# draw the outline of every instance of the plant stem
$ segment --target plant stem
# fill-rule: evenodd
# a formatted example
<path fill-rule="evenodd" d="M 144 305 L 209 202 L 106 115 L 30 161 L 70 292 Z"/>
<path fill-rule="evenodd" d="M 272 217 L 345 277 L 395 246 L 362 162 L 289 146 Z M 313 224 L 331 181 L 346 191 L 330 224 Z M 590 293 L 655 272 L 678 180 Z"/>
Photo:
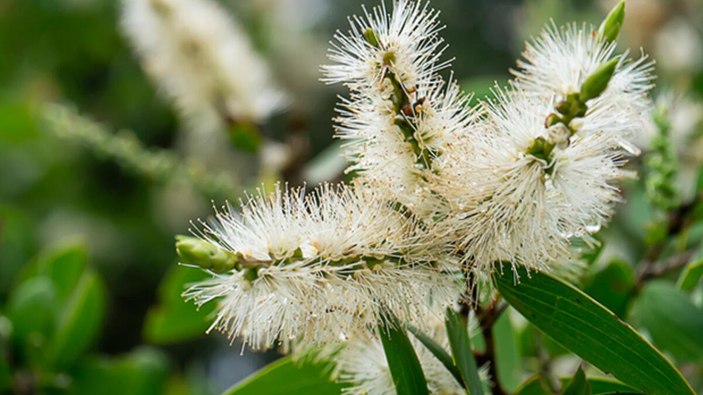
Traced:
<path fill-rule="evenodd" d="M 470 274 L 467 278 L 467 285 L 473 294 L 471 298 L 463 297 L 461 303 L 461 315 L 468 319 L 469 313 L 472 309 L 469 303 L 469 299 L 475 304 L 475 310 L 484 339 L 485 345 L 485 351 L 482 353 L 474 353 L 478 366 L 488 365 L 491 382 L 490 387 L 492 395 L 506 395 L 508 394 L 501 386 L 498 380 L 495 347 L 495 342 L 492 329 L 494 324 L 501 314 L 506 308 L 508 304 L 495 297 L 486 308 L 482 308 L 478 302 L 477 287 L 473 285 L 474 278 Z"/>
<path fill-rule="evenodd" d="M 652 278 L 659 277 L 685 265 L 693 254 L 690 250 L 659 263 L 659 260 L 664 252 L 668 241 L 673 237 L 678 235 L 687 229 L 691 223 L 691 216 L 695 211 L 696 207 L 703 201 L 703 193 L 699 193 L 690 201 L 681 205 L 669 212 L 666 225 L 666 235 L 649 248 L 639 266 L 641 269 L 638 274 L 637 281 L 638 288 L 646 281 Z"/>

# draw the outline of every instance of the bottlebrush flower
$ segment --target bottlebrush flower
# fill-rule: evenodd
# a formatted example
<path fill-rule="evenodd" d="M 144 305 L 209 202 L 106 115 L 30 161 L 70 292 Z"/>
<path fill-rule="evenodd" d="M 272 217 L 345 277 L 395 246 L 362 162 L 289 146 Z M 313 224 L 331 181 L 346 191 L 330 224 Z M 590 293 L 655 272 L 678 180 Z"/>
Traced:
<path fill-rule="evenodd" d="M 460 285 L 454 282 L 452 275 L 443 273 L 440 267 L 432 262 L 443 254 L 441 248 L 424 245 L 411 221 L 367 191 L 359 191 L 343 186 L 336 188 L 326 185 L 304 198 L 302 190 L 276 190 L 273 194 L 253 196 L 243 205 L 240 215 L 229 209 L 218 213 L 213 223 L 202 226 L 202 241 L 183 240 L 177 245 L 182 261 L 210 269 L 213 275 L 212 279 L 193 286 L 185 294 L 199 305 L 217 299 L 219 306 L 217 317 L 212 326 L 234 337 L 241 337 L 245 343 L 255 348 L 267 348 L 279 343 L 286 346 L 290 343 L 321 344 L 338 342 L 352 336 L 374 331 L 385 308 L 401 319 L 413 322 L 420 317 L 426 316 L 431 306 L 447 306 L 457 298 Z"/>
<path fill-rule="evenodd" d="M 208 0 L 124 0 L 121 26 L 140 57 L 145 70 L 174 102 L 186 120 L 199 127 L 198 122 L 215 114 L 221 118 L 259 122 L 281 107 L 285 102 L 284 94 L 272 84 L 272 76 L 265 61 L 253 51 L 244 32 L 215 1 Z"/>
<path fill-rule="evenodd" d="M 606 223 L 615 202 L 619 201 L 619 194 L 614 182 L 628 174 L 619 168 L 624 162 L 623 153 L 614 147 L 605 133 L 575 134 L 566 144 L 552 146 L 547 154 L 538 146 L 554 140 L 554 130 L 545 126 L 545 115 L 553 111 L 553 102 L 529 95 L 515 86 L 510 90 L 496 90 L 497 100 L 482 103 L 483 119 L 478 127 L 482 132 L 466 136 L 441 158 L 443 170 L 441 177 L 450 180 L 442 185 L 440 190 L 448 202 L 447 219 L 440 224 L 458 239 L 457 246 L 469 264 L 469 268 L 479 273 L 491 272 L 493 262 L 507 261 L 534 269 L 555 269 L 554 265 L 569 258 L 569 239 L 573 237 L 586 237 Z M 583 121 L 585 126 L 591 118 L 587 117 Z"/>
<path fill-rule="evenodd" d="M 355 16 L 350 18 L 351 30 L 344 34 L 338 31 L 328 56 L 334 64 L 321 67 L 325 77 L 323 81 L 330 83 L 343 83 L 354 91 L 377 90 L 386 73 L 391 72 L 408 88 L 427 83 L 432 81 L 437 71 L 448 66 L 448 63 L 440 63 L 439 59 L 443 51 L 443 41 L 437 34 L 442 28 L 438 21 L 438 12 L 428 8 L 428 2 L 408 0 L 394 0 L 391 12 L 387 11 L 385 4 L 368 11 L 364 8 L 364 17 Z"/>
<path fill-rule="evenodd" d="M 428 9 L 427 3 L 397 0 L 390 14 L 383 5 L 365 13 L 365 18 L 354 17 L 351 29 L 346 35 L 338 33 L 329 57 L 335 64 L 323 67 L 324 81 L 331 83 L 344 83 L 351 91 L 350 98 L 342 100 L 339 110 L 337 137 L 351 141 L 346 147 L 347 156 L 354 162 L 348 171 L 358 171 L 360 182 L 375 189 L 386 191 L 389 199 L 405 205 L 414 213 L 424 218 L 431 217 L 438 203 L 428 182 L 435 168 L 432 163 L 468 124 L 474 115 L 467 105 L 468 100 L 453 81 L 445 83 L 437 72 L 448 66 L 448 62 L 440 62 L 442 40 L 438 36 L 439 27 L 436 11 Z"/>
<path fill-rule="evenodd" d="M 614 142 L 635 153 L 639 151 L 630 142 L 647 124 L 647 114 L 651 109 L 652 104 L 646 93 L 653 88 L 653 63 L 644 55 L 635 61 L 629 58 L 628 53 L 615 55 L 616 44 L 604 39 L 590 26 L 572 24 L 561 28 L 553 24 L 546 28 L 536 40 L 528 43 L 523 55 L 523 60 L 518 61 L 518 69 L 513 71 L 524 94 L 542 97 L 553 100 L 555 105 L 574 94 L 578 94 L 588 77 L 609 61 L 616 59 L 615 70 L 604 92 L 587 102 L 587 116 L 592 119 L 579 128 L 581 134 L 604 133 L 610 136 Z"/>

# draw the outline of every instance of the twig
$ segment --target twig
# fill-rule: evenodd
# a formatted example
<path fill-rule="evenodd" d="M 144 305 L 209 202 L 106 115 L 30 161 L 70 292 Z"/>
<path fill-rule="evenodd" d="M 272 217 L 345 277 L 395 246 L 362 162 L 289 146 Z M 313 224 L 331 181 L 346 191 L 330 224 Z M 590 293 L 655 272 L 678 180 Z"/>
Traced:
<path fill-rule="evenodd" d="M 539 374 L 544 380 L 552 394 L 558 394 L 561 392 L 560 383 L 553 374 L 551 367 L 551 361 L 548 354 L 543 347 L 542 334 L 538 331 L 534 331 L 533 336 L 539 364 Z"/>
<path fill-rule="evenodd" d="M 498 375 L 495 355 L 495 343 L 492 329 L 494 324 L 501 314 L 507 307 L 506 303 L 496 298 L 484 309 L 476 301 L 476 313 L 484 339 L 485 345 L 485 351 L 482 353 L 475 352 L 474 356 L 478 365 L 488 365 L 491 382 L 490 387 L 492 395 L 506 395 L 508 394 L 501 386 L 498 380 Z M 461 313 L 467 318 L 471 307 L 466 300 L 461 303 Z"/>
<path fill-rule="evenodd" d="M 666 247 L 666 241 L 670 239 L 671 237 L 679 234 L 690 225 L 691 220 L 690 216 L 694 211 L 698 204 L 703 201 L 703 193 L 700 193 L 690 201 L 681 205 L 675 209 L 668 213 L 668 217 L 666 227 L 666 236 L 652 246 L 646 254 L 642 262 L 645 265 L 650 266 L 656 263 Z"/>
<path fill-rule="evenodd" d="M 639 287 L 647 281 L 651 279 L 661 277 L 684 266 L 688 263 L 695 253 L 695 250 L 690 250 L 669 258 L 660 263 L 654 264 L 644 265 L 642 270 L 639 271 L 636 283 Z"/>
<path fill-rule="evenodd" d="M 692 220 L 690 217 L 696 208 L 703 200 L 703 193 L 699 193 L 690 201 L 669 212 L 666 227 L 666 235 L 653 245 L 645 255 L 639 266 L 640 268 L 636 284 L 640 287 L 646 281 L 650 279 L 662 276 L 685 265 L 692 256 L 694 252 L 688 251 L 670 258 L 662 262 L 658 262 L 666 247 L 667 242 L 670 238 L 679 234 L 689 227 Z"/>

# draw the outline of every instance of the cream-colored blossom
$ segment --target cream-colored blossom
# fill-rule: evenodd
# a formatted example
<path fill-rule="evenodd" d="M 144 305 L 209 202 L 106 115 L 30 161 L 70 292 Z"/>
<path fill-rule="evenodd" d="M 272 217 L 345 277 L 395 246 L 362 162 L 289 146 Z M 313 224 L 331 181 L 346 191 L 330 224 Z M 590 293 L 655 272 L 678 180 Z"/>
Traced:
<path fill-rule="evenodd" d="M 280 343 L 324 344 L 337 342 L 375 330 L 383 310 L 387 309 L 403 320 L 413 322 L 427 314 L 430 304 L 445 306 L 457 299 L 460 287 L 451 273 L 444 273 L 439 263 L 434 263 L 443 253 L 441 246 L 425 245 L 410 220 L 368 191 L 324 185 L 312 194 L 304 197 L 302 190 L 276 190 L 273 194 L 253 196 L 244 204 L 240 214 L 230 208 L 218 213 L 214 221 L 202 230 L 203 239 L 237 256 L 239 266 L 227 273 L 213 274 L 213 278 L 195 285 L 186 294 L 200 305 L 216 299 L 219 307 L 213 327 L 221 330 L 255 348 L 267 348 Z"/>
<path fill-rule="evenodd" d="M 285 105 L 285 95 L 272 83 L 272 76 L 266 63 L 253 49 L 245 33 L 217 2 L 210 0 L 123 0 L 121 26 L 140 57 L 144 68 L 166 95 L 171 98 L 186 120 L 199 127 L 198 123 L 215 117 L 260 122 Z"/>
<path fill-rule="evenodd" d="M 441 158 L 443 171 L 440 176 L 448 180 L 438 188 L 449 203 L 447 219 L 440 224 L 458 239 L 457 245 L 471 269 L 483 273 L 492 271 L 493 262 L 507 261 L 539 270 L 554 269 L 554 265 L 570 257 L 569 238 L 588 236 L 606 223 L 619 196 L 616 182 L 627 174 L 618 167 L 624 163 L 623 153 L 614 147 L 605 133 L 576 134 L 564 148 L 556 147 L 548 162 L 528 153 L 536 138 L 548 138 L 550 131 L 544 124 L 545 115 L 553 111 L 552 103 L 515 88 L 507 91 L 497 90 L 497 100 L 483 103 L 483 118 L 477 129 L 483 132 L 467 135 Z M 584 125 L 590 120 L 586 116 Z"/>

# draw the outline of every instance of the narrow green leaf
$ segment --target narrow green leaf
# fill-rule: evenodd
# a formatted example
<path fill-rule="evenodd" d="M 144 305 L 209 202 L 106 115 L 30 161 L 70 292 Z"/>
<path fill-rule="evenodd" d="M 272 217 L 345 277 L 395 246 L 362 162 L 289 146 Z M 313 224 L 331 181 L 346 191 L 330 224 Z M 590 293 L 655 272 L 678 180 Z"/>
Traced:
<path fill-rule="evenodd" d="M 693 390 L 680 373 L 662 354 L 645 340 L 631 327 L 586 294 L 574 287 L 547 274 L 534 272 L 529 274 L 521 266 L 515 274 L 511 265 L 503 265 L 494 275 L 495 284 L 503 297 L 528 320 L 543 332 L 582 358 L 605 372 L 610 373 L 622 381 L 648 394 L 694 394 Z M 520 282 L 515 284 L 516 275 L 520 277 Z"/>
<path fill-rule="evenodd" d="M 699 166 L 697 175 L 695 189 L 696 193 L 703 193 L 703 165 Z"/>
<path fill-rule="evenodd" d="M 501 384 L 503 388 L 509 392 L 513 392 L 520 384 L 521 380 L 522 357 L 520 351 L 520 346 L 518 343 L 518 336 L 515 332 L 508 312 L 506 310 L 498 319 L 493 326 L 492 330 L 494 339 L 495 349 L 496 364 L 498 380 Z"/>
<path fill-rule="evenodd" d="M 572 380 L 564 390 L 563 395 L 592 395 L 592 391 L 590 385 L 587 380 L 583 368 L 579 367 Z"/>
<path fill-rule="evenodd" d="M 425 377 L 421 365 L 413 347 L 405 331 L 400 325 L 395 317 L 387 317 L 379 327 L 379 332 L 388 364 L 396 389 L 397 395 L 425 395 L 429 394 Z"/>
<path fill-rule="evenodd" d="M 336 395 L 340 393 L 346 385 L 332 382 L 330 377 L 331 369 L 324 363 L 315 363 L 308 361 L 295 362 L 289 357 L 284 357 L 265 367 L 224 392 L 223 395 L 307 395 L 311 394 L 322 395 Z"/>
<path fill-rule="evenodd" d="M 633 308 L 633 318 L 642 324 L 648 331 L 654 343 L 663 349 L 671 353 L 676 360 L 682 362 L 694 362 L 703 361 L 703 310 L 694 305 L 685 293 L 677 289 L 672 285 L 663 281 L 652 281 L 643 288 Z"/>
<path fill-rule="evenodd" d="M 463 380 L 460 372 L 456 366 L 455 366 L 451 356 L 447 351 L 432 338 L 413 326 L 408 326 L 408 330 L 433 354 L 454 377 L 460 385 L 464 386 Z"/>
<path fill-rule="evenodd" d="M 455 365 L 458 367 L 465 385 L 471 395 L 479 395 L 483 394 L 483 389 L 478 372 L 478 369 L 473 354 L 467 328 L 467 322 L 456 312 L 450 308 L 446 309 L 446 328 L 451 350 Z"/>
<path fill-rule="evenodd" d="M 592 395 L 601 395 L 613 393 L 623 394 L 637 394 L 637 391 L 626 385 L 609 378 L 592 377 L 587 379 L 588 384 L 591 388 Z M 543 382 L 540 376 L 536 375 L 525 381 L 515 393 L 517 395 L 552 395 L 549 390 Z M 562 387 L 567 386 L 572 379 L 568 377 L 564 377 L 560 379 Z"/>
<path fill-rule="evenodd" d="M 688 264 L 684 269 L 680 275 L 677 284 L 678 288 L 683 291 L 688 292 L 694 289 L 700 280 L 703 275 L 703 258 L 694 261 Z"/>

